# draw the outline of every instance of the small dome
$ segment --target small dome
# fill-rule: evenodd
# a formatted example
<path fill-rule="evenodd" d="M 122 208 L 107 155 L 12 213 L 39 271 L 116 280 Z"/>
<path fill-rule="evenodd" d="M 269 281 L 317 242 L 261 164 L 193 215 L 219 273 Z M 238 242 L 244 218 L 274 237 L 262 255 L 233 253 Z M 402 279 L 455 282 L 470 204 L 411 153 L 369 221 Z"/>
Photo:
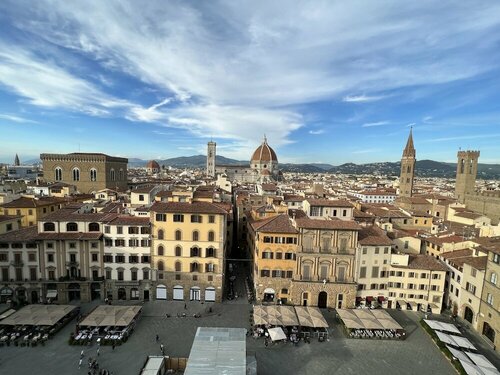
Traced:
<path fill-rule="evenodd" d="M 151 169 L 155 169 L 159 170 L 160 168 L 159 164 L 154 160 L 149 160 L 151 161 L 148 161 L 146 168 Z"/>
<path fill-rule="evenodd" d="M 259 162 L 266 162 L 273 161 L 278 162 L 277 157 L 275 151 L 267 144 L 267 140 L 264 136 L 264 140 L 263 142 L 255 151 L 252 156 L 251 160 L 252 164 L 254 161 Z"/>
<path fill-rule="evenodd" d="M 271 175 L 270 171 L 266 169 L 265 169 L 260 173 L 263 175 Z"/>

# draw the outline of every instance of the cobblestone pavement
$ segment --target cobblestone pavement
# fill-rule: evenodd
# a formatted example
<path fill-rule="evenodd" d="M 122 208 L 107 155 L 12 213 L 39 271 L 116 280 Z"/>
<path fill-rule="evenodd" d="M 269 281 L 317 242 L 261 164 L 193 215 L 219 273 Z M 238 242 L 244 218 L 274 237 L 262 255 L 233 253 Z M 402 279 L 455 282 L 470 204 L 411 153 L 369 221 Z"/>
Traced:
<path fill-rule="evenodd" d="M 419 316 L 415 313 L 395 311 L 389 312 L 408 330 L 408 338 L 404 341 L 357 340 L 345 338 L 334 320 L 334 312 L 323 311 L 330 324 L 330 341 L 322 343 L 312 340 L 310 344 L 301 343 L 298 347 L 287 344 L 272 345 L 266 348 L 262 339 L 247 338 L 247 350 L 257 353 L 258 375 L 303 374 L 419 374 L 437 374 L 442 375 L 455 374 L 454 369 L 418 324 Z M 188 357 L 196 330 L 198 326 L 233 327 L 250 328 L 249 316 L 250 306 L 242 303 L 202 304 L 198 302 L 187 302 L 185 307 L 184 302 L 168 301 L 154 301 L 145 304 L 142 315 L 133 334 L 127 342 L 113 351 L 110 346 L 101 347 L 99 359 L 100 366 L 109 370 L 115 375 L 138 375 L 148 355 L 160 355 L 160 343 L 164 344 L 166 354 L 175 357 Z M 73 321 L 45 345 L 33 348 L 19 347 L 0 347 L 0 371 L 1 375 L 20 374 L 87 374 L 87 368 L 77 369 L 81 348 L 85 350 L 84 364 L 89 356 L 95 358 L 97 346 L 81 347 L 67 345 L 69 334 L 75 327 Z M 82 310 L 88 311 L 96 305 L 85 305 Z M 202 313 L 202 318 L 193 318 L 193 313 Z M 160 337 L 160 342 L 156 344 L 155 337 L 157 333 Z M 185 312 L 187 317 L 176 317 Z"/>

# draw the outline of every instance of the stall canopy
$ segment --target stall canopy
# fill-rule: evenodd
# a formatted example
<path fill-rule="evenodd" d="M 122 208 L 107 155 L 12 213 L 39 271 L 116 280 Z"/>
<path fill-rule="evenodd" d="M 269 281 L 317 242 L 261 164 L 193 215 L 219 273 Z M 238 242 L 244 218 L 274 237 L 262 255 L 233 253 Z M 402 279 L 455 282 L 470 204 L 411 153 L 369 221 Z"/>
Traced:
<path fill-rule="evenodd" d="M 22 309 L 12 314 L 0 322 L 1 325 L 18 325 L 41 326 L 51 326 L 55 324 L 60 320 L 77 308 L 71 305 L 41 305 L 35 304 L 23 307 Z"/>
<path fill-rule="evenodd" d="M 361 310 L 357 309 L 348 310 L 340 309 L 336 311 L 344 324 L 349 329 L 368 329 L 372 330 L 377 329 L 384 329 L 403 330 L 403 327 L 392 318 L 389 313 L 383 310 L 369 310 L 365 309 Z"/>
<path fill-rule="evenodd" d="M 436 333 L 441 342 L 457 347 L 464 348 L 472 350 L 476 350 L 476 349 L 472 343 L 467 339 L 463 337 L 459 336 L 450 335 L 437 331 L 436 332 Z"/>
<path fill-rule="evenodd" d="M 281 327 L 276 327 L 274 328 L 267 329 L 270 337 L 272 341 L 285 340 L 288 338 Z"/>
<path fill-rule="evenodd" d="M 269 305 L 255 305 L 253 314 L 254 324 L 259 325 L 288 326 L 299 326 L 321 328 L 326 328 L 328 325 L 321 312 L 318 308 L 312 307 Z"/>
<path fill-rule="evenodd" d="M 430 328 L 436 331 L 450 332 L 451 333 L 461 334 L 461 333 L 453 324 L 441 322 L 440 321 L 424 319 L 427 325 L 428 324 Z"/>
<path fill-rule="evenodd" d="M 124 327 L 128 326 L 141 310 L 141 307 L 137 306 L 117 306 L 101 305 L 92 311 L 79 325 L 80 326 L 100 327 L 113 326 Z"/>
<path fill-rule="evenodd" d="M 257 325 L 265 325 L 269 324 L 267 318 L 267 310 L 264 308 L 268 306 L 255 305 L 254 308 L 253 314 L 254 324 Z"/>

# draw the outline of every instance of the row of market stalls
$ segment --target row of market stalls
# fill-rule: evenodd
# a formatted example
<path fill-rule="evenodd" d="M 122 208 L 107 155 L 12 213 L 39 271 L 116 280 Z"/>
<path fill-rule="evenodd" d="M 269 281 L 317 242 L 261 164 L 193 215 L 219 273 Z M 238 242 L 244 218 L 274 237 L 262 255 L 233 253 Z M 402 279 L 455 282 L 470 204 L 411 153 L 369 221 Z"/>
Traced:
<path fill-rule="evenodd" d="M 33 345 L 40 341 L 45 341 L 63 327 L 79 313 L 79 308 L 71 305 L 43 305 L 35 304 L 26 306 L 17 311 L 10 310 L 3 314 L 4 318 L 0 322 L 0 344 L 21 343 L 21 345 Z"/>
<path fill-rule="evenodd" d="M 316 336 L 321 339 L 326 338 L 328 333 L 327 329 L 329 326 L 318 307 L 302 306 L 266 305 L 254 305 L 253 314 L 253 320 L 256 334 L 263 333 L 265 328 L 273 341 L 280 340 L 284 340 L 295 336 L 308 338 L 312 335 Z M 281 331 L 272 327 L 282 327 Z"/>
<path fill-rule="evenodd" d="M 500 375 L 500 373 L 492 363 L 484 356 L 478 353 L 477 354 L 477 349 L 467 338 L 463 337 L 461 333 L 454 324 L 433 320 L 424 319 L 424 321 L 436 334 L 439 340 L 445 344 L 447 348 L 453 356 L 455 360 L 459 361 L 466 373 L 470 375 Z"/>
<path fill-rule="evenodd" d="M 127 306 L 105 305 L 99 305 L 91 313 L 78 323 L 77 334 L 72 337 L 75 344 L 81 342 L 86 343 L 94 339 L 103 340 L 103 344 L 112 343 L 118 341 L 122 341 L 128 337 L 134 328 L 142 309 L 142 306 Z"/>
<path fill-rule="evenodd" d="M 355 338 L 393 339 L 403 339 L 406 337 L 406 333 L 402 326 L 393 318 L 390 315 L 387 311 L 383 310 L 353 309 L 338 309 L 337 312 L 339 318 L 344 326 L 348 337 Z"/>

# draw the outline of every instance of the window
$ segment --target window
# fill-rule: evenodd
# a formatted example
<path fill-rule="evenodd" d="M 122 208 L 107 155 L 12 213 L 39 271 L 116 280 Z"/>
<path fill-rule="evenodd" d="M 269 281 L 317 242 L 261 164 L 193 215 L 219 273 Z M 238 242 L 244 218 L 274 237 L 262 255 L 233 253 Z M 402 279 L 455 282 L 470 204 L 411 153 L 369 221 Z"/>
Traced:
<path fill-rule="evenodd" d="M 471 293 L 475 295 L 476 287 L 468 282 L 466 284 L 466 290 Z"/>
<path fill-rule="evenodd" d="M 182 256 L 182 250 L 180 246 L 177 246 L 175 249 L 175 256 L 179 257 Z"/>
<path fill-rule="evenodd" d="M 136 255 L 130 255 L 129 258 L 129 263 L 138 263 L 139 261 L 139 257 Z"/>
<path fill-rule="evenodd" d="M 174 214 L 173 217 L 173 221 L 176 222 L 184 222 L 184 215 L 180 214 Z"/>
<path fill-rule="evenodd" d="M 58 167 L 56 168 L 55 169 L 55 181 L 61 181 L 62 179 L 62 168 Z"/>
<path fill-rule="evenodd" d="M 307 264 L 304 264 L 302 268 L 302 279 L 305 280 L 309 280 L 311 276 L 311 265 Z"/>
<path fill-rule="evenodd" d="M 111 233 L 110 232 L 110 226 L 105 226 L 104 228 L 104 232 L 107 234 Z"/>
<path fill-rule="evenodd" d="M 143 270 L 143 280 L 149 280 L 149 270 Z"/>
<path fill-rule="evenodd" d="M 47 222 L 45 223 L 44 223 L 43 227 L 44 231 L 55 231 L 55 224 L 52 222 Z"/>
<path fill-rule="evenodd" d="M 131 280 L 136 281 L 138 277 L 137 274 L 137 270 L 131 270 Z"/>
<path fill-rule="evenodd" d="M 176 263 L 175 261 L 175 271 L 177 272 L 181 272 L 182 270 L 182 266 L 181 262 L 177 261 Z"/>
<path fill-rule="evenodd" d="M 112 263 L 113 261 L 113 255 L 109 254 L 105 254 L 103 257 L 103 261 L 106 263 Z"/>
<path fill-rule="evenodd" d="M 48 276 L 49 280 L 55 280 L 55 271 L 53 270 L 49 270 L 48 272 Z"/>
<path fill-rule="evenodd" d="M 487 296 L 486 303 L 490 305 L 493 305 L 493 295 L 489 293 L 487 293 Z"/>
<path fill-rule="evenodd" d="M 216 257 L 216 250 L 213 248 L 207 248 L 206 251 L 206 257 Z"/>
<path fill-rule="evenodd" d="M 282 259 L 282 252 L 276 252 L 276 259 Z"/>
<path fill-rule="evenodd" d="M 144 196 L 145 195 L 141 194 L 139 196 L 139 201 L 144 201 Z"/>
<path fill-rule="evenodd" d="M 99 224 L 94 222 L 95 223 L 90 223 L 89 226 L 89 232 L 96 232 L 100 231 L 100 226 Z"/>
<path fill-rule="evenodd" d="M 80 181 L 80 170 L 77 168 L 73 168 L 72 173 L 73 181 Z"/>
<path fill-rule="evenodd" d="M 158 229 L 157 236 L 159 240 L 163 240 L 164 238 L 164 232 L 161 228 L 159 231 Z"/>
<path fill-rule="evenodd" d="M 379 268 L 377 265 L 376 267 L 372 267 L 372 278 L 378 278 L 379 276 Z"/>
<path fill-rule="evenodd" d="M 389 248 L 388 247 L 384 247 L 384 254 L 388 254 L 389 250 Z"/>
<path fill-rule="evenodd" d="M 1 262 L 5 262 L 8 261 L 8 254 L 6 253 L 0 253 L 0 260 Z"/>
<path fill-rule="evenodd" d="M 158 261 L 157 266 L 159 271 L 163 271 L 164 269 L 164 262 L 162 261 Z"/>
<path fill-rule="evenodd" d="M 197 231 L 193 231 L 192 236 L 192 241 L 199 241 L 199 232 Z"/>
<path fill-rule="evenodd" d="M 499 264 L 500 264 L 500 254 L 495 253 L 494 255 L 493 253 L 493 259 L 492 259 L 494 263 Z"/>
<path fill-rule="evenodd" d="M 497 284 L 497 274 L 493 272 L 492 272 L 490 276 L 490 282 L 495 285 Z"/>
<path fill-rule="evenodd" d="M 293 253 L 288 252 L 286 253 L 285 254 L 285 260 L 295 260 L 295 254 Z"/>
<path fill-rule="evenodd" d="M 342 216 L 345 217 L 347 216 L 347 210 L 344 209 L 342 212 Z"/>
<path fill-rule="evenodd" d="M 150 228 L 146 226 L 142 226 L 140 230 L 141 234 L 149 234 L 150 232 Z"/>
<path fill-rule="evenodd" d="M 368 268 L 364 267 L 360 267 L 360 273 L 359 278 L 366 278 L 366 269 Z"/>
<path fill-rule="evenodd" d="M 121 226 L 117 226 L 117 234 L 123 234 L 123 227 Z"/>
<path fill-rule="evenodd" d="M 97 262 L 98 260 L 98 253 L 92 253 L 91 256 L 91 258 L 93 262 Z"/>
<path fill-rule="evenodd" d="M 215 215 L 209 215 L 209 223 L 215 223 Z"/>
<path fill-rule="evenodd" d="M 379 254 L 379 249 L 380 251 L 379 247 L 375 247 L 375 254 Z"/>
<path fill-rule="evenodd" d="M 54 254 L 50 253 L 48 253 L 47 256 L 47 262 L 54 262 Z"/>
<path fill-rule="evenodd" d="M 345 252 L 347 249 L 347 242 L 348 242 L 347 238 L 341 238 L 340 240 L 340 244 L 339 249 L 341 252 Z"/>
<path fill-rule="evenodd" d="M 69 232 L 77 232 L 78 230 L 78 225 L 76 223 L 72 222 L 66 224 L 66 231 Z"/>
<path fill-rule="evenodd" d="M 36 281 L 37 279 L 37 269 L 35 268 L 30 268 L 30 280 L 32 281 Z"/>
<path fill-rule="evenodd" d="M 150 256 L 148 255 L 143 255 L 141 258 L 141 262 L 144 263 L 149 263 L 150 261 Z"/>
<path fill-rule="evenodd" d="M 201 256 L 200 252 L 201 254 L 200 248 L 196 247 L 194 247 L 190 249 L 190 256 L 193 257 L 197 257 Z"/>
<path fill-rule="evenodd" d="M 362 249 L 362 254 L 365 255 L 367 254 L 367 249 L 368 248 L 364 247 Z"/>
<path fill-rule="evenodd" d="M 123 247 L 127 244 L 125 244 L 125 240 L 123 239 L 116 239 L 115 242 L 115 246 L 118 247 Z"/>
<path fill-rule="evenodd" d="M 166 214 L 162 214 L 158 213 L 155 215 L 156 221 L 159 221 L 166 222 Z"/>
<path fill-rule="evenodd" d="M 122 270 L 118 270 L 117 273 L 118 277 L 116 278 L 120 281 L 123 281 L 124 279 L 124 271 Z"/>
<path fill-rule="evenodd" d="M 326 264 L 322 264 L 320 267 L 320 275 L 319 275 L 321 280 L 329 279 L 328 278 L 329 270 L 329 266 Z"/>
<path fill-rule="evenodd" d="M 190 264 L 190 272 L 199 272 L 199 268 L 200 268 L 198 263 L 195 262 Z"/>
<path fill-rule="evenodd" d="M 128 233 L 131 234 L 139 234 L 139 227 L 131 226 L 129 227 L 128 228 Z"/>
<path fill-rule="evenodd" d="M 273 253 L 269 251 L 266 251 L 262 252 L 262 259 L 273 259 Z"/>
<path fill-rule="evenodd" d="M 214 273 L 215 271 L 215 265 L 211 263 L 207 264 L 206 264 L 205 268 L 205 272 L 210 273 Z"/>
<path fill-rule="evenodd" d="M 123 176 L 125 176 L 124 171 L 125 170 L 121 169 L 119 171 L 119 180 L 122 181 L 126 178 Z"/>
<path fill-rule="evenodd" d="M 191 215 L 191 223 L 202 223 L 202 216 L 200 215 Z"/>
<path fill-rule="evenodd" d="M 105 244 L 106 247 L 110 247 L 113 246 L 113 240 L 109 238 L 105 238 L 104 240 Z"/>
<path fill-rule="evenodd" d="M 115 262 L 118 263 L 125 263 L 125 256 L 123 255 L 116 255 L 115 258 Z"/>
<path fill-rule="evenodd" d="M 161 245 L 159 245 L 157 250 L 158 256 L 164 256 L 164 247 Z"/>
<path fill-rule="evenodd" d="M 90 181 L 97 181 L 97 170 L 95 168 L 91 168 L 93 169 L 90 169 Z"/>
<path fill-rule="evenodd" d="M 112 169 L 114 168 L 110 169 L 109 175 L 110 181 L 115 181 L 116 179 L 116 174 L 114 169 Z"/>
<path fill-rule="evenodd" d="M 477 271 L 475 268 L 471 268 L 471 275 L 472 277 L 476 277 Z"/>
<path fill-rule="evenodd" d="M 182 241 L 182 234 L 180 230 L 176 230 L 175 233 L 175 240 L 178 241 Z"/>
<path fill-rule="evenodd" d="M 208 234 L 208 241 L 212 242 L 215 241 L 215 233 L 213 231 L 209 231 Z"/>
<path fill-rule="evenodd" d="M 263 242 L 266 243 L 273 243 L 273 237 L 265 236 L 263 238 Z"/>
<path fill-rule="evenodd" d="M 270 270 L 261 270 L 261 277 L 270 277 Z"/>
<path fill-rule="evenodd" d="M 76 243 L 74 242 L 70 242 L 69 244 L 69 248 L 71 249 L 75 249 L 76 247 Z"/>

